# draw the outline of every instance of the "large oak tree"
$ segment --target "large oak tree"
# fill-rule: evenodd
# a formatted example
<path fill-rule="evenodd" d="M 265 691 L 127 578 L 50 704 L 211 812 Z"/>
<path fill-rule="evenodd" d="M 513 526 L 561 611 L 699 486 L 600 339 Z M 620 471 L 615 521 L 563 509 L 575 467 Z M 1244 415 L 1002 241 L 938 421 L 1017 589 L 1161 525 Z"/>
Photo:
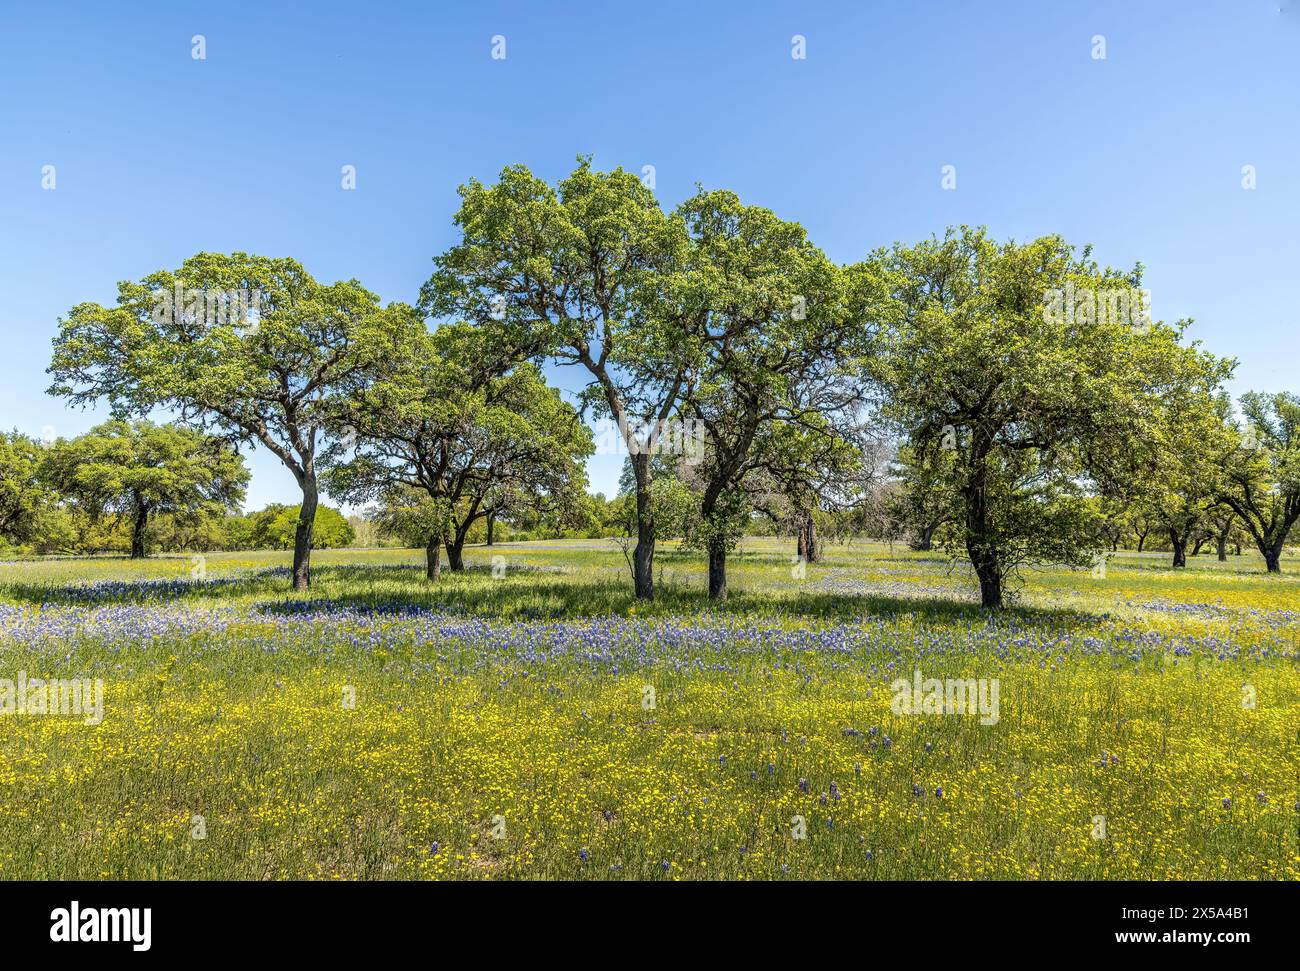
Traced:
<path fill-rule="evenodd" d="M 743 205 L 733 192 L 718 190 L 700 192 L 677 209 L 690 235 L 689 304 L 707 309 L 701 333 L 698 376 L 684 396 L 682 412 L 699 423 L 704 434 L 704 459 L 694 473 L 700 494 L 699 540 L 709 555 L 709 596 L 717 601 L 727 597 L 726 557 L 742 530 L 749 511 L 748 491 L 765 471 L 769 477 L 790 467 L 818 466 L 818 437 L 830 437 L 851 421 L 855 405 L 860 404 L 860 385 L 852 371 L 862 329 L 847 318 L 838 268 L 811 242 L 801 225 L 781 219 L 765 208 Z"/>
<path fill-rule="evenodd" d="M 973 566 L 984 607 L 1001 607 L 1006 579 L 1026 562 L 1049 561 L 1084 566 L 1103 545 L 1090 496 L 1113 479 L 1135 442 L 1152 437 L 1160 388 L 1177 382 L 1179 370 L 1196 366 L 1176 329 L 1154 324 L 1136 315 L 1123 320 L 1090 312 L 1107 293 L 1131 293 L 1140 283 L 1140 276 L 1100 268 L 1056 236 L 1025 243 L 997 243 L 982 230 L 963 228 L 918 244 L 879 251 L 857 271 L 876 338 L 869 362 L 884 399 L 882 416 L 910 445 L 910 456 L 941 480 L 956 512 L 948 534 Z M 1061 307 L 1062 295 L 1079 295 L 1078 311 Z"/>
<path fill-rule="evenodd" d="M 432 314 L 452 316 L 511 333 L 522 346 L 549 352 L 560 364 L 584 368 L 591 382 L 586 403 L 618 426 L 634 468 L 637 535 L 633 564 L 636 597 L 652 599 L 655 540 L 652 455 L 658 450 L 658 437 L 691 386 L 705 308 L 693 301 L 686 268 L 690 247 L 683 221 L 662 211 L 651 190 L 626 170 L 597 171 L 585 160 L 554 188 L 519 164 L 505 169 L 491 186 L 473 180 L 459 189 L 462 201 L 456 219 L 462 238 L 435 261 L 436 270 L 422 291 L 421 306 Z"/>
<path fill-rule="evenodd" d="M 168 408 L 193 425 L 262 444 L 290 470 L 303 493 L 294 543 L 293 582 L 296 590 L 309 587 L 313 525 L 319 500 L 318 450 L 337 426 L 335 402 L 365 379 L 371 365 L 401 352 L 406 336 L 422 324 L 411 308 L 399 304 L 381 305 L 378 297 L 353 280 L 326 284 L 318 282 L 295 259 L 236 254 L 199 253 L 176 270 L 161 270 L 135 282 L 119 283 L 116 304 L 107 307 L 91 302 L 77 304 L 61 322 L 49 371 L 55 379 L 50 392 L 69 396 L 75 404 L 107 400 L 118 417 Z"/>

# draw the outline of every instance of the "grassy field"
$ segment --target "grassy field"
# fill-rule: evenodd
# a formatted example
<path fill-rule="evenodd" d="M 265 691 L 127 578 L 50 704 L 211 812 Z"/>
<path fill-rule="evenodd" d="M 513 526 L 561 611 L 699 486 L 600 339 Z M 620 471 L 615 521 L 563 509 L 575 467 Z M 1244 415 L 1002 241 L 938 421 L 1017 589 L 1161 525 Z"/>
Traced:
<path fill-rule="evenodd" d="M 526 543 L 468 550 L 467 572 L 427 584 L 419 551 L 318 552 L 313 590 L 302 597 L 288 591 L 288 554 L 212 554 L 195 580 L 191 558 L 45 560 L 0 564 L 0 678 L 102 678 L 103 719 L 17 713 L 0 715 L 0 878 L 582 878 L 587 879 L 1300 878 L 1300 563 L 1270 578 L 1251 555 L 1172 571 L 1163 555 L 1118 554 L 1099 578 L 1086 571 L 1029 571 L 1013 608 L 994 618 L 978 610 L 970 577 L 941 557 L 865 543 L 833 547 L 801 576 L 787 543 L 748 539 L 731 565 L 732 600 L 720 610 L 706 604 L 703 559 L 667 546 L 657 559 L 660 599 L 636 605 L 623 556 L 606 541 Z M 998 715 L 895 712 L 892 681 L 922 677 L 998 680 Z"/>

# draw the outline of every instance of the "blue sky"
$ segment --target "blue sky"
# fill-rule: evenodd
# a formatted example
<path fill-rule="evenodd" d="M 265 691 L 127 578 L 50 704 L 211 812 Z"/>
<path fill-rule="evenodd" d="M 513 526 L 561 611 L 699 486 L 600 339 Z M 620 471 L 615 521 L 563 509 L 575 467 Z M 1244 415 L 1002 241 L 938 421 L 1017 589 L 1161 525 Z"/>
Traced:
<path fill-rule="evenodd" d="M 0 426 L 74 436 L 103 417 L 45 396 L 50 345 L 60 315 L 80 300 L 111 301 L 116 281 L 140 277 L 205 249 L 294 256 L 321 280 L 356 277 L 386 300 L 414 300 L 436 254 L 452 242 L 457 184 L 521 161 L 550 180 L 564 175 L 578 153 L 591 153 L 600 167 L 654 165 L 658 195 L 670 207 L 702 185 L 727 188 L 802 224 L 833 259 L 850 263 L 880 244 L 915 241 L 952 224 L 985 224 L 998 237 L 1030 238 L 1057 231 L 1117 268 L 1144 262 L 1157 318 L 1196 318 L 1190 335 L 1241 362 L 1233 390 L 1300 390 L 1300 5 L 1294 0 L 1027 2 L 612 3 L 263 3 L 0 4 L 0 374 Z M 253 454 L 248 506 L 298 501 L 292 476 L 264 451 Z M 598 456 L 590 467 L 593 490 L 615 491 L 621 459 Z M 357 190 L 340 189 L 340 168 L 356 165 Z M 957 168 L 956 190 L 939 185 L 944 165 Z M 506 37 L 505 60 L 490 57 L 494 34 Z M 806 37 L 806 59 L 791 58 L 793 35 Z M 206 60 L 190 56 L 195 34 L 206 38 Z M 1255 166 L 1257 188 L 1242 189 L 1244 165 Z M 56 189 L 41 188 L 45 165 L 55 165 Z M 1105 36 L 1105 60 L 1093 58 L 1095 34 Z"/>

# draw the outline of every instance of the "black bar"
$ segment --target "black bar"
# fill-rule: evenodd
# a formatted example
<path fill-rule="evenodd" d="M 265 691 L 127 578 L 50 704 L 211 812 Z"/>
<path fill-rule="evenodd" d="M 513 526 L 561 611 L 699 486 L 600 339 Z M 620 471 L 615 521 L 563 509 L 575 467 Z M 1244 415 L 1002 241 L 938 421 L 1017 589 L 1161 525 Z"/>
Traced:
<path fill-rule="evenodd" d="M 526 946 L 538 957 L 559 956 L 603 941 L 629 955 L 639 940 L 648 948 L 682 956 L 689 937 L 693 954 L 717 948 L 726 954 L 796 945 L 810 954 L 833 944 L 861 944 L 880 956 L 891 952 L 939 960 L 987 958 L 1002 954 L 1068 955 L 1133 951 L 1182 955 L 1197 950 L 1229 960 L 1258 944 L 1276 951 L 1294 946 L 1297 886 L 1284 883 L 769 883 L 763 884 L 663 883 L 198 883 L 0 883 L 0 924 L 7 955 L 38 953 L 82 957 L 109 955 L 130 961 L 194 956 L 212 958 L 258 955 L 325 959 L 397 957 L 420 945 L 449 960 L 459 950 Z M 137 950 L 131 941 L 51 941 L 57 910 L 69 911 L 74 899 L 84 920 L 87 909 L 150 908 L 148 950 Z"/>

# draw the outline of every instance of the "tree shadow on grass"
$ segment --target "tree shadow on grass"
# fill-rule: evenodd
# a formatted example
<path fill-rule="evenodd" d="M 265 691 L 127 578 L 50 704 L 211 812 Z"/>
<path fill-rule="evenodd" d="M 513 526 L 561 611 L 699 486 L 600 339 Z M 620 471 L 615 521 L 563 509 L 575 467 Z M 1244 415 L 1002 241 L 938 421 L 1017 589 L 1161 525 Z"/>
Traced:
<path fill-rule="evenodd" d="M 222 600 L 259 591 L 269 591 L 286 584 L 291 574 L 287 568 L 273 567 L 253 572 L 199 579 L 186 576 L 140 578 L 127 580 L 105 579 L 77 583 L 37 582 L 18 582 L 0 583 L 0 598 L 32 605 L 81 606 L 163 603 L 198 600 Z"/>
<path fill-rule="evenodd" d="M 291 570 L 287 567 L 268 567 L 198 578 L 189 577 L 188 571 L 181 575 L 67 582 L 0 582 L 0 600 L 36 606 L 95 606 L 185 603 L 207 601 L 231 601 L 259 595 L 282 595 L 287 598 L 309 598 L 320 594 L 312 592 L 350 585 L 358 586 L 397 585 L 403 590 L 418 591 L 428 588 L 424 564 L 384 564 L 368 565 L 340 564 L 315 566 L 312 570 L 313 589 L 299 594 L 290 588 Z M 509 567 L 512 574 L 558 572 L 552 568 L 516 564 Z M 491 566 L 466 567 L 461 576 L 483 578 L 492 576 Z"/>
<path fill-rule="evenodd" d="M 491 620 L 571 620 L 610 617 L 662 619 L 705 616 L 766 619 L 786 617 L 842 623 L 874 618 L 894 619 L 905 615 L 936 623 L 984 622 L 995 615 L 973 603 L 933 596 L 917 597 L 805 590 L 777 596 L 757 591 L 734 590 L 723 604 L 710 602 L 702 584 L 658 583 L 654 602 L 636 601 L 629 580 L 600 577 L 578 580 L 569 575 L 539 569 L 524 577 L 522 568 L 501 579 L 493 579 L 490 568 L 471 568 L 458 572 L 445 572 L 438 581 L 426 581 L 422 568 L 348 567 L 352 582 L 338 586 L 320 582 L 309 595 L 297 596 L 286 590 L 280 599 L 257 602 L 258 611 L 275 614 L 350 612 L 396 615 L 436 611 Z M 1076 609 L 1014 605 L 996 614 L 999 621 L 1072 628 L 1096 623 L 1101 617 Z"/>
<path fill-rule="evenodd" d="M 1225 563 L 1221 563 L 1211 555 L 1202 554 L 1194 557 L 1189 553 L 1187 566 L 1183 568 L 1172 567 L 1172 554 L 1163 554 L 1161 559 L 1149 559 L 1125 558 L 1122 553 L 1115 563 L 1119 568 L 1136 573 L 1167 573 L 1193 578 L 1211 578 L 1227 576 L 1240 577 L 1260 576 L 1265 577 L 1278 575 L 1267 573 L 1263 559 L 1259 557 L 1245 559 L 1234 556 Z M 1284 558 L 1282 575 L 1286 574 L 1286 558 Z"/>
<path fill-rule="evenodd" d="M 435 612 L 499 620 L 591 619 L 610 616 L 665 619 L 708 616 L 773 620 L 784 617 L 842 623 L 874 618 L 893 619 L 907 615 L 933 623 L 983 622 L 993 615 L 973 603 L 940 596 L 898 596 L 870 591 L 840 592 L 804 588 L 779 592 L 733 588 L 727 601 L 718 605 L 707 598 L 702 576 L 685 583 L 675 579 L 658 582 L 654 602 L 636 601 L 629 576 L 603 573 L 580 579 L 562 568 L 511 563 L 502 577 L 487 565 L 473 564 L 460 571 L 445 570 L 438 581 L 426 580 L 424 564 L 324 564 L 313 569 L 312 589 L 298 593 L 289 588 L 289 571 L 283 566 L 201 580 L 186 577 L 96 581 L 76 584 L 0 583 L 0 598 L 32 605 L 83 606 L 251 602 L 258 612 L 282 615 L 341 612 L 396 615 Z M 1050 624 L 1068 629 L 1097 622 L 1099 616 L 1076 609 L 1013 605 L 996 614 L 1000 623 Z M 667 566 L 688 564 L 697 557 L 687 553 L 664 558 Z M 740 562 L 769 559 L 756 550 Z"/>

